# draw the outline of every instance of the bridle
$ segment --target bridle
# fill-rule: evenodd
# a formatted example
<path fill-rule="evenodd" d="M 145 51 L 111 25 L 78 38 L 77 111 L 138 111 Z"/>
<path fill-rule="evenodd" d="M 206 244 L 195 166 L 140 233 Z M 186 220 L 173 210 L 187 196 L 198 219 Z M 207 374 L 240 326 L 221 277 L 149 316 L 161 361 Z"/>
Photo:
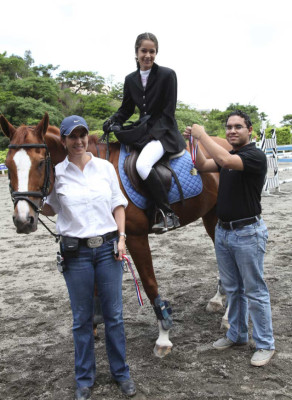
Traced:
<path fill-rule="evenodd" d="M 21 149 L 42 148 L 46 148 L 45 161 L 45 176 L 43 185 L 40 191 L 29 191 L 21 192 L 12 190 L 11 181 L 9 185 L 10 189 L 11 197 L 15 208 L 19 200 L 24 200 L 30 204 L 33 208 L 35 212 L 39 213 L 42 206 L 45 198 L 48 195 L 50 186 L 50 172 L 52 163 L 51 162 L 51 158 L 48 149 L 47 145 L 45 143 L 39 144 L 30 143 L 22 144 L 17 145 L 15 144 L 11 144 L 7 147 L 10 149 Z M 31 200 L 30 201 L 29 197 L 41 198 L 41 205 L 40 207 Z M 10 181 L 10 176 L 8 171 L 8 176 Z"/>

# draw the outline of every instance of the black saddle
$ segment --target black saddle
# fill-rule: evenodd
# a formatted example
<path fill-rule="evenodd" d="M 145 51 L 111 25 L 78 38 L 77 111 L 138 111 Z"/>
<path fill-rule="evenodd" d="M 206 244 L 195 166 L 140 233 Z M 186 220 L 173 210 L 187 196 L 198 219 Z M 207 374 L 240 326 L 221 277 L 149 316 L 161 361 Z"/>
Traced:
<path fill-rule="evenodd" d="M 176 154 L 168 155 L 170 154 L 165 155 L 153 166 L 154 167 L 168 193 L 171 187 L 172 176 L 174 177 L 180 193 L 181 201 L 183 201 L 183 194 L 181 186 L 179 181 L 175 172 L 170 165 L 170 160 L 174 158 L 178 158 L 184 154 L 185 150 L 181 152 Z M 140 152 L 132 148 L 130 155 L 125 159 L 124 166 L 124 170 L 128 177 L 131 184 L 137 192 L 145 197 L 148 197 L 147 190 L 144 185 L 143 182 L 136 169 L 136 163 Z"/>

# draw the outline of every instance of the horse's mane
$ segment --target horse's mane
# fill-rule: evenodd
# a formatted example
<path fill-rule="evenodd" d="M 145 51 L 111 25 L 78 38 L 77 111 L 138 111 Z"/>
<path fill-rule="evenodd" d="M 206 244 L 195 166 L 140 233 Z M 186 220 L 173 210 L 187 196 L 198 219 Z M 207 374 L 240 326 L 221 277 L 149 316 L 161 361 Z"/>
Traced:
<path fill-rule="evenodd" d="M 58 136 L 60 136 L 60 129 L 58 127 L 49 125 L 46 133 L 50 133 L 54 134 Z"/>

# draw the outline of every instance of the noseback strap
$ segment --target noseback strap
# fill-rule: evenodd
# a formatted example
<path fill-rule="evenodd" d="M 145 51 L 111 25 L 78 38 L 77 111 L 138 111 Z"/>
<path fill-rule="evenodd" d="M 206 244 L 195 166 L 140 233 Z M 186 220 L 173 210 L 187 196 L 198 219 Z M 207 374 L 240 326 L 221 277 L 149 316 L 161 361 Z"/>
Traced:
<path fill-rule="evenodd" d="M 12 144 L 8 145 L 8 148 L 11 149 L 29 148 L 46 148 L 47 150 L 47 145 L 45 143 L 41 144 L 25 143 L 26 144 L 22 144 L 16 145 L 18 144 Z"/>

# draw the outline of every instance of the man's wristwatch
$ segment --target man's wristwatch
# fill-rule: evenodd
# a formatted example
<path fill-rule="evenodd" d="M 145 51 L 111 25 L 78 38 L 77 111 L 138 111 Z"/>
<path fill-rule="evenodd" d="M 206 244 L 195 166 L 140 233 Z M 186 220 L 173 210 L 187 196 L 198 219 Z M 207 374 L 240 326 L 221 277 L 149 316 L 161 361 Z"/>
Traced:
<path fill-rule="evenodd" d="M 120 232 L 119 235 L 120 236 L 124 236 L 126 240 L 126 234 L 124 232 Z"/>

